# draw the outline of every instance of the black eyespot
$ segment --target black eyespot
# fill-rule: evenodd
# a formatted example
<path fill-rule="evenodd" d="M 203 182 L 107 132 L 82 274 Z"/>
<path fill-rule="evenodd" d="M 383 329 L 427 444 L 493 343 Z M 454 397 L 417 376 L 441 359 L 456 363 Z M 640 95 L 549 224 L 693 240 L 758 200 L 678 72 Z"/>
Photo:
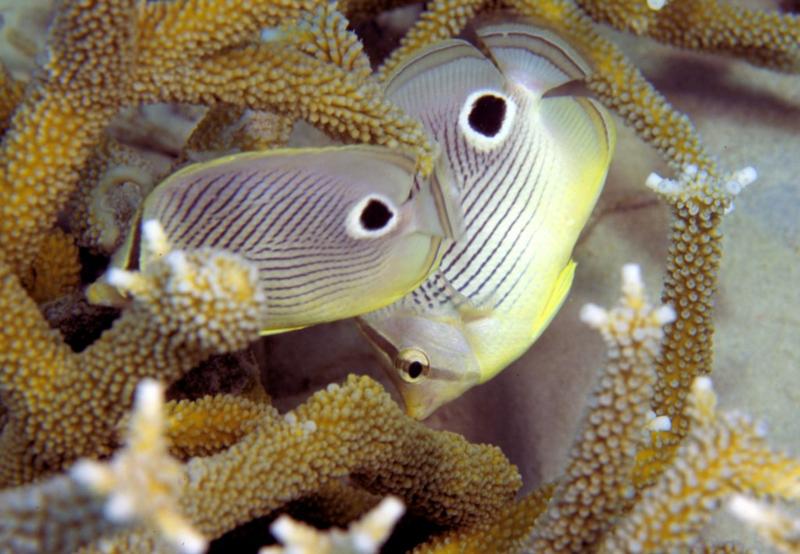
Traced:
<path fill-rule="evenodd" d="M 417 361 L 414 361 L 409 364 L 407 368 L 408 376 L 412 379 L 416 379 L 420 377 L 423 372 L 423 366 L 421 362 Z"/>
<path fill-rule="evenodd" d="M 506 103 L 505 99 L 493 95 L 487 94 L 480 97 L 473 103 L 468 117 L 468 121 L 471 128 L 482 135 L 489 137 L 495 136 L 501 130 L 506 113 Z"/>
<path fill-rule="evenodd" d="M 360 216 L 360 222 L 364 229 L 371 231 L 379 230 L 386 226 L 393 216 L 393 212 L 381 201 L 375 199 L 371 199 L 364 208 Z"/>

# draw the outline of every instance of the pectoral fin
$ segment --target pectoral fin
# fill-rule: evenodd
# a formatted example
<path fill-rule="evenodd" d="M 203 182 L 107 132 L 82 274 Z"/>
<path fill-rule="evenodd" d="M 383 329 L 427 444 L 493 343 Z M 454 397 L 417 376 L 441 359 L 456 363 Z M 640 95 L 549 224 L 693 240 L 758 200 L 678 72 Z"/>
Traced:
<path fill-rule="evenodd" d="M 577 265 L 574 260 L 570 260 L 558 276 L 548 302 L 532 326 L 532 335 L 534 341 L 538 337 L 549 324 L 559 310 L 565 299 L 570 289 L 574 278 L 575 270 Z"/>

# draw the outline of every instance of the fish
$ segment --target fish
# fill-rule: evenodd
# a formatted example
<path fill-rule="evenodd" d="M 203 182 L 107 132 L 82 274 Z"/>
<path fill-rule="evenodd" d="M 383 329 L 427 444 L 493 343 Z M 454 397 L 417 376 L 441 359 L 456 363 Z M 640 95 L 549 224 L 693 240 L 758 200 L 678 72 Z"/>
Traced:
<path fill-rule="evenodd" d="M 460 209 L 447 165 L 438 164 L 429 178 L 416 173 L 414 157 L 386 147 L 362 145 L 283 149 L 235 154 L 186 167 L 167 178 L 147 196 L 124 246 L 113 256 L 112 267 L 142 271 L 163 253 L 140 247 L 143 222 L 156 221 L 162 225 L 170 248 L 186 249 L 217 248 L 236 253 L 257 266 L 259 282 L 266 297 L 264 334 L 274 334 L 367 313 L 396 301 L 421 284 L 438 265 L 446 241 L 460 233 Z M 112 305 L 118 300 L 108 281 L 92 290 L 89 300 Z"/>
<path fill-rule="evenodd" d="M 486 382 L 526 352 L 553 319 L 568 294 L 576 269 L 571 253 L 602 189 L 615 146 L 615 127 L 609 113 L 594 99 L 575 91 L 589 68 L 578 53 L 557 35 L 522 20 L 483 24 L 473 30 L 479 42 L 458 39 L 446 40 L 419 51 L 387 77 L 385 92 L 389 99 L 421 121 L 431 138 L 438 142 L 455 178 L 465 231 L 447 245 L 438 268 L 416 289 L 392 305 L 357 318 L 358 325 L 401 394 L 408 414 L 420 420 L 474 386 Z"/>

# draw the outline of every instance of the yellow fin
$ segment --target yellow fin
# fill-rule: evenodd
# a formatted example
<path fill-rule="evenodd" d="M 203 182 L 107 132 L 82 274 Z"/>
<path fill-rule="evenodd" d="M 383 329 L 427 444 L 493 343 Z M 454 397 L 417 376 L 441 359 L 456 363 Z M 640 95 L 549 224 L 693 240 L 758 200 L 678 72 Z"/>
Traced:
<path fill-rule="evenodd" d="M 558 276 L 555 285 L 546 305 L 534 323 L 532 329 L 532 336 L 534 341 L 538 337 L 549 324 L 559 310 L 565 299 L 571 287 L 577 265 L 575 261 L 571 259 Z"/>

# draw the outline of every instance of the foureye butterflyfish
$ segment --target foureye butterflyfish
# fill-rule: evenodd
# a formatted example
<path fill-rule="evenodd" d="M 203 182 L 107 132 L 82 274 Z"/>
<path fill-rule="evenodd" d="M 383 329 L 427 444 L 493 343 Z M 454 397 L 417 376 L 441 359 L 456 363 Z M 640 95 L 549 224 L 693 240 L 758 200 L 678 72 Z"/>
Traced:
<path fill-rule="evenodd" d="M 438 264 L 446 240 L 459 232 L 460 211 L 446 166 L 440 163 L 429 178 L 419 177 L 412 157 L 383 147 L 361 145 L 337 147 L 275 150 L 237 154 L 187 167 L 169 177 L 149 194 L 140 210 L 139 222 L 155 220 L 161 224 L 171 248 L 192 249 L 208 247 L 233 251 L 256 265 L 266 298 L 264 309 L 268 325 L 262 332 L 270 334 L 328 321 L 347 318 L 386 306 L 417 287 Z M 139 247 L 141 226 L 138 222 L 112 264 L 127 269 L 145 268 L 159 254 Z M 112 296 L 107 286 L 94 288 L 94 301 L 106 301 Z"/>
<path fill-rule="evenodd" d="M 448 40 L 418 52 L 387 79 L 386 96 L 422 122 L 428 132 L 440 145 L 457 183 L 465 232 L 445 249 L 439 268 L 418 288 L 395 304 L 358 318 L 359 327 L 375 348 L 403 397 L 409 414 L 421 419 L 478 383 L 486 382 L 524 353 L 545 329 L 565 299 L 575 273 L 571 253 L 603 186 L 615 143 L 615 128 L 606 110 L 591 98 L 559 94 L 589 70 L 578 54 L 553 33 L 524 23 L 505 23 L 480 27 L 475 31 L 481 49 L 461 39 Z"/>

